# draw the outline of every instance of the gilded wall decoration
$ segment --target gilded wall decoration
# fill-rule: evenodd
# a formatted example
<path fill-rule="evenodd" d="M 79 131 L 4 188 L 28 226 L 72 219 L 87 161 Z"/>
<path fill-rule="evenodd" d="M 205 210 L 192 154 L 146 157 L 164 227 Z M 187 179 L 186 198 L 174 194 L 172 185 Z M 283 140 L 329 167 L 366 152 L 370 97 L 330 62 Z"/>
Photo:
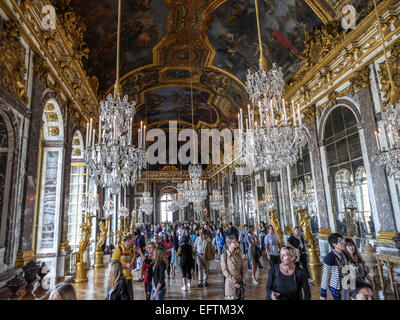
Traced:
<path fill-rule="evenodd" d="M 48 112 L 50 113 L 46 113 L 46 117 L 48 121 L 53 122 L 57 121 L 58 119 L 58 118 L 57 114 L 53 112 Z"/>
<path fill-rule="evenodd" d="M 392 78 L 398 91 L 400 88 L 400 42 L 398 42 L 390 49 L 389 66 L 391 68 Z M 386 99 L 383 103 L 385 106 L 388 101 L 389 97 L 389 93 L 391 89 L 391 84 L 389 78 L 387 69 L 386 62 L 383 62 L 378 65 L 380 69 L 378 73 L 379 73 L 380 81 L 382 86 L 381 90 L 384 94 Z"/>
<path fill-rule="evenodd" d="M 350 79 L 351 84 L 354 85 L 357 92 L 366 87 L 370 84 L 370 70 L 368 66 L 367 66 L 358 71 L 355 72 L 355 76 L 354 77 Z"/>
<path fill-rule="evenodd" d="M 0 69 L 2 70 L 2 74 L 0 78 L 0 84 L 6 88 L 19 99 L 22 103 L 26 104 L 28 100 L 26 93 L 26 82 L 24 78 L 26 73 L 25 60 L 25 50 L 19 39 L 20 39 L 20 33 L 18 23 L 11 21 L 4 22 L 0 18 Z"/>
<path fill-rule="evenodd" d="M 315 121 L 316 117 L 316 106 L 314 105 L 310 105 L 312 106 L 309 106 L 303 110 L 304 118 L 307 124 L 308 123 Z"/>

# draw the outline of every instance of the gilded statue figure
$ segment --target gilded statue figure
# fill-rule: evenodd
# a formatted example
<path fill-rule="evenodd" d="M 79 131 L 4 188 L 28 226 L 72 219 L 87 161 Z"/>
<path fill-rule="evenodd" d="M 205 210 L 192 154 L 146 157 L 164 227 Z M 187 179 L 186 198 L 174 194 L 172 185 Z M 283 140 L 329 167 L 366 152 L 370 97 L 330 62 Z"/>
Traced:
<path fill-rule="evenodd" d="M 82 258 L 85 251 L 89 242 L 91 231 L 92 224 L 91 221 L 93 217 L 94 216 L 88 216 L 86 217 L 87 221 L 82 222 L 81 227 L 82 232 L 80 241 L 79 245 L 79 249 L 77 254 L 76 257 L 76 261 L 77 263 L 82 261 Z"/>
<path fill-rule="evenodd" d="M 307 242 L 311 245 L 311 248 L 316 248 L 317 246 L 316 239 L 315 241 L 314 237 L 311 232 L 310 221 L 310 214 L 309 216 L 308 212 L 304 211 L 304 216 L 302 216 L 301 212 L 297 213 L 299 214 L 300 225 L 304 233 L 304 237 Z"/>
<path fill-rule="evenodd" d="M 99 224 L 100 233 L 97 245 L 95 251 L 97 252 L 101 252 L 102 250 L 102 248 L 106 240 L 109 226 L 109 218 L 106 218 L 106 223 L 103 222 L 105 221 L 101 221 Z"/>
<path fill-rule="evenodd" d="M 135 215 L 133 215 L 131 220 L 130 227 L 131 232 L 133 232 L 135 229 Z"/>
<path fill-rule="evenodd" d="M 275 232 L 277 235 L 279 239 L 280 244 L 283 245 L 284 243 L 283 239 L 283 235 L 279 220 L 279 215 L 274 213 L 274 211 L 269 211 L 269 217 L 270 219 Z"/>

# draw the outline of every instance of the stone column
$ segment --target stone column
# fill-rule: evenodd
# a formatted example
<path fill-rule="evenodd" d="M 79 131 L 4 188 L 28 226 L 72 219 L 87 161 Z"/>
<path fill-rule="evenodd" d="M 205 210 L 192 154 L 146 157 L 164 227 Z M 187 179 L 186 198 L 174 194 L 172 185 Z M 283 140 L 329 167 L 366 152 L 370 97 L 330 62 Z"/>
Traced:
<path fill-rule="evenodd" d="M 315 197 L 318 219 L 319 228 L 318 239 L 321 257 L 324 257 L 330 250 L 327 239 L 331 232 L 329 222 L 328 209 L 322 169 L 323 164 L 321 158 L 317 128 L 317 121 L 314 119 L 306 124 L 309 134 L 309 144 L 313 182 L 314 182 Z"/>
<path fill-rule="evenodd" d="M 386 177 L 385 169 L 378 164 L 379 160 L 378 149 L 375 136 L 375 132 L 377 129 L 374 112 L 374 105 L 370 87 L 369 85 L 357 91 L 357 96 L 360 107 L 360 111 L 362 119 L 362 130 L 360 130 L 360 138 L 362 143 L 364 158 L 364 163 L 369 184 L 369 191 L 370 199 L 373 211 L 375 230 L 380 232 L 377 236 L 378 249 L 382 249 L 395 252 L 394 244 L 391 239 L 399 226 L 396 226 L 389 189 L 387 175 Z"/>

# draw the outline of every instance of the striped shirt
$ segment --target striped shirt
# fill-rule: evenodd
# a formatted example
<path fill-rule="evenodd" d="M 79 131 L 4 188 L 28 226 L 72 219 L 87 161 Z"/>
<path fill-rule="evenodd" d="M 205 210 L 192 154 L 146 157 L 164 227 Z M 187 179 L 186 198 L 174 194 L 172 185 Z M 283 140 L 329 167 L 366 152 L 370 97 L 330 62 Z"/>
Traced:
<path fill-rule="evenodd" d="M 328 253 L 324 260 L 323 267 L 323 271 L 321 283 L 321 297 L 327 298 L 327 292 L 328 286 L 334 299 L 340 299 L 341 287 L 341 281 L 340 270 L 344 265 L 348 264 L 347 258 L 346 258 L 345 254 L 340 255 L 335 251 L 333 250 L 329 253 Z M 340 267 L 338 264 L 338 260 L 341 265 Z"/>

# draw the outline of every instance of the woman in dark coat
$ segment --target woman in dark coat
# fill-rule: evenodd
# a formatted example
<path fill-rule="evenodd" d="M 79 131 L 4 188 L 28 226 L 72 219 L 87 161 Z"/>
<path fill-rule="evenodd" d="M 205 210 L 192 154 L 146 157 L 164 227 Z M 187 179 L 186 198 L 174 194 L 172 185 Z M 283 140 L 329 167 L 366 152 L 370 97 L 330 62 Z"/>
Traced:
<path fill-rule="evenodd" d="M 179 247 L 178 251 L 178 255 L 182 258 L 180 260 L 180 264 L 182 272 L 183 280 L 183 285 L 182 289 L 183 291 L 187 291 L 191 286 L 191 270 L 194 264 L 193 253 L 193 249 L 191 245 L 190 244 L 190 239 L 188 236 L 184 236 L 182 240 L 183 244 Z"/>

